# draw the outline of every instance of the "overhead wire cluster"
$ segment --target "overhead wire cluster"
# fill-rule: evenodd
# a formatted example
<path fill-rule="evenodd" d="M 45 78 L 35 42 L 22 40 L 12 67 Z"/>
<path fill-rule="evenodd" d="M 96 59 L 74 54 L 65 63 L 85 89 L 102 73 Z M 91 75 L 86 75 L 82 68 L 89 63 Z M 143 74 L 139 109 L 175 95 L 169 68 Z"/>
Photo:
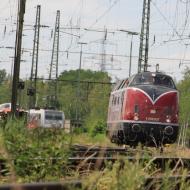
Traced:
<path fill-rule="evenodd" d="M 163 31 L 159 32 L 156 32 L 155 36 L 152 37 L 151 49 L 155 49 L 160 50 L 160 46 L 164 47 L 169 46 L 170 42 L 173 43 L 180 44 L 180 47 L 183 47 L 184 50 L 181 55 L 181 59 L 168 57 L 168 61 L 171 60 L 179 61 L 182 66 L 184 62 L 188 62 L 188 58 L 185 56 L 188 52 L 188 44 L 189 36 L 188 32 L 190 15 L 189 16 L 190 0 L 175 0 L 175 2 L 171 1 L 166 1 L 162 4 L 155 0 L 151 1 L 153 7 L 159 15 L 161 19 L 158 23 L 163 23 L 168 26 L 167 33 L 163 34 Z M 64 53 L 66 60 L 63 60 L 69 62 L 72 56 L 69 56 L 69 54 L 79 54 L 79 51 L 74 51 L 78 46 L 78 41 L 85 41 L 86 39 L 90 42 L 85 49 L 84 54 L 87 55 L 102 55 L 98 51 L 88 52 L 86 50 L 91 47 L 98 47 L 98 45 L 91 45 L 93 41 L 97 41 L 97 39 L 88 39 L 88 36 L 92 35 L 90 34 L 91 30 L 97 30 L 102 28 L 95 28 L 113 9 L 121 0 L 112 0 L 107 3 L 107 6 L 102 6 L 105 5 L 102 1 L 98 1 L 97 6 L 93 8 L 98 11 L 101 7 L 101 11 L 99 11 L 94 20 L 88 24 L 88 27 L 84 27 L 84 23 L 83 22 L 84 18 L 87 14 L 82 12 L 84 12 L 86 0 L 77 0 L 71 15 L 66 23 L 65 28 L 67 27 L 69 29 L 60 29 L 62 39 L 64 39 L 65 46 L 61 48 L 60 53 Z M 8 0 L 8 4 L 7 2 L 2 9 L 6 7 L 9 9 L 9 17 L 10 23 L 5 24 L 7 25 L 10 24 L 12 28 L 15 27 L 14 10 L 16 9 L 15 5 L 16 0 Z M 116 53 L 115 55 L 116 49 L 113 53 L 107 52 L 104 54 L 112 58 L 117 57 L 122 53 Z M 46 51 L 48 52 L 52 50 L 45 47 L 41 47 L 39 51 Z M 169 14 L 164 10 L 167 6 L 174 10 L 169 12 Z M 49 33 L 50 34 L 53 27 L 53 22 L 48 29 Z M 126 58 L 125 59 L 125 62 L 127 62 L 129 54 L 120 56 Z M 24 23 L 27 25 L 28 29 L 32 29 L 32 25 L 28 23 Z M 7 36 L 8 32 L 7 26 L 4 30 L 4 32 Z M 89 15 L 95 13 L 96 11 L 89 10 Z M 150 59 L 158 57 L 151 54 Z M 51 34 L 48 41 L 50 42 L 52 41 Z M 114 40 L 114 37 L 111 39 L 109 35 L 108 36 L 109 40 Z M 117 29 L 113 29 L 114 35 Z M 0 24 L 5 21 L 0 20 Z M 102 34 L 99 38 L 101 42 Z M 92 60 L 97 58 L 93 56 Z M 138 56 L 132 56 L 136 59 Z M 86 58 L 90 60 L 90 56 Z M 159 39 L 162 37 L 162 41 Z M 120 43 L 117 40 L 116 43 Z M 25 49 L 31 49 L 26 47 Z M 108 44 L 107 46 L 112 46 Z M 163 57 L 167 58 L 165 55 Z M 151 24 L 153 23 L 151 20 Z M 118 44 L 114 45 L 117 46 Z M 154 15 L 151 16 L 154 17 Z M 162 58 L 159 59 L 162 60 Z"/>
<path fill-rule="evenodd" d="M 168 28 L 168 33 L 167 31 L 168 36 L 163 37 L 163 35 L 161 40 L 158 40 L 158 35 L 156 35 L 156 41 L 155 45 L 152 50 L 154 51 L 158 51 L 162 48 L 164 47 L 168 49 L 168 51 L 173 52 L 174 56 L 178 57 L 179 59 L 179 67 L 181 67 L 184 63 L 188 63 L 189 62 L 185 62 L 186 56 L 188 52 L 189 41 L 190 37 L 189 28 L 189 21 L 190 1 L 186 1 L 176 0 L 177 1 L 171 3 L 171 1 L 165 1 L 165 4 L 162 5 L 162 7 L 159 7 L 158 2 L 154 0 L 151 1 L 153 7 L 160 16 L 161 16 L 163 24 L 159 23 L 162 27 L 162 31 L 164 31 L 166 25 Z M 170 54 L 172 53 L 167 52 Z M 164 9 L 165 6 L 165 11 Z"/>

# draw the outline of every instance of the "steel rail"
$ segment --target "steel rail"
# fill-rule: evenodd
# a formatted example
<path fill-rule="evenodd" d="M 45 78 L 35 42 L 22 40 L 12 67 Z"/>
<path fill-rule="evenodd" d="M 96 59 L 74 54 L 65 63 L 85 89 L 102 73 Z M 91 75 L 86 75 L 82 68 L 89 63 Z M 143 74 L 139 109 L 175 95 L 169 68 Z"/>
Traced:
<path fill-rule="evenodd" d="M 73 189 L 78 188 L 76 189 L 82 188 L 82 184 L 81 181 L 71 181 L 67 182 L 57 182 L 41 183 L 36 183 L 20 184 L 12 184 L 2 185 L 0 186 L 0 190 L 12 190 L 16 189 L 27 190 L 58 190 L 66 190 Z"/>

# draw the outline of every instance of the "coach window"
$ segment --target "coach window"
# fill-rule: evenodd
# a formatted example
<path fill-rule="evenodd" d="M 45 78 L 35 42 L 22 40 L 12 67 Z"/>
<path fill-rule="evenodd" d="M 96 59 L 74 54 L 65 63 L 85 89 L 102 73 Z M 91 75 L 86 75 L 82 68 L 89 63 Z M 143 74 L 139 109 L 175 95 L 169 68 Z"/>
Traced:
<path fill-rule="evenodd" d="M 5 104 L 4 108 L 5 107 L 6 108 L 10 108 L 10 104 Z"/>

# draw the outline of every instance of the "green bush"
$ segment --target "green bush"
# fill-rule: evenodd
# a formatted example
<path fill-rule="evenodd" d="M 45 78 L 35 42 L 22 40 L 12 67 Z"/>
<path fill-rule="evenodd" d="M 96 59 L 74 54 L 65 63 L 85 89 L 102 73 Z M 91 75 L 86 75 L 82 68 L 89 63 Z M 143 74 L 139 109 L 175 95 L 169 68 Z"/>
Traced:
<path fill-rule="evenodd" d="M 87 131 L 87 129 L 83 127 L 76 127 L 73 129 L 73 133 L 76 134 L 86 133 Z"/>
<path fill-rule="evenodd" d="M 103 121 L 96 121 L 92 127 L 91 134 L 91 136 L 95 136 L 99 134 L 105 134 L 106 128 L 106 123 Z"/>

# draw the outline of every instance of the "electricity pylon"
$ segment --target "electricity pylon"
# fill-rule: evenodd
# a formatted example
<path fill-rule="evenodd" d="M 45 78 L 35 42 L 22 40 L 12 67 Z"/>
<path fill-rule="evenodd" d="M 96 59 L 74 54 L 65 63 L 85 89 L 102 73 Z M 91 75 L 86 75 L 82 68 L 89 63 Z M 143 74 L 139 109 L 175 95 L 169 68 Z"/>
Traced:
<path fill-rule="evenodd" d="M 139 73 L 144 70 L 145 71 L 147 71 L 148 65 L 148 60 L 149 42 L 149 34 L 150 16 L 150 1 L 152 0 L 144 0 L 143 7 L 142 22 L 140 38 L 139 58 L 138 63 L 138 73 Z"/>

